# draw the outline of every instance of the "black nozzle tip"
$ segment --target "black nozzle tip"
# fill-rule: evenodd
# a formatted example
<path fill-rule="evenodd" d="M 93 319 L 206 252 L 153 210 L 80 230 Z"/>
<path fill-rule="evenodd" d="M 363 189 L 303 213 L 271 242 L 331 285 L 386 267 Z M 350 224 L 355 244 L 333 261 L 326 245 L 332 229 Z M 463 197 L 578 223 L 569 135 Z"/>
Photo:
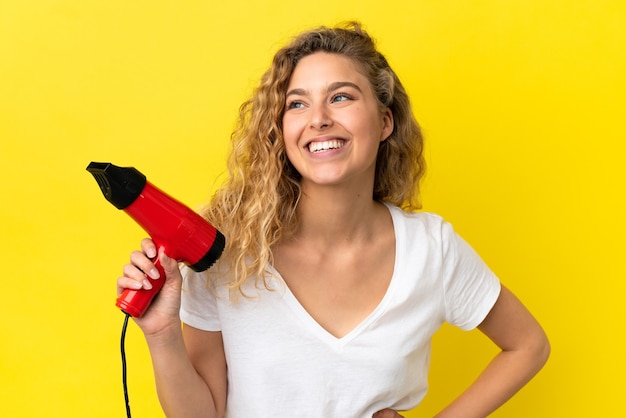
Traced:
<path fill-rule="evenodd" d="M 146 177 L 133 167 L 119 167 L 107 162 L 91 162 L 86 168 L 95 178 L 103 194 L 107 200 L 119 209 L 124 209 L 134 202 L 141 193 L 146 183 Z"/>

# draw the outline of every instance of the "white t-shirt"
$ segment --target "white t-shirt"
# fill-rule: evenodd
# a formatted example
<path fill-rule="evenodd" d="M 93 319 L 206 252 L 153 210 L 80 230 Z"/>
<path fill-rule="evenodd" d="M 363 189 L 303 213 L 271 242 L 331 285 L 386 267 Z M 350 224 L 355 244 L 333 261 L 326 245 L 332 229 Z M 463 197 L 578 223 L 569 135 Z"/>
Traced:
<path fill-rule="evenodd" d="M 444 321 L 468 331 L 479 325 L 493 306 L 500 292 L 500 283 L 471 247 L 454 232 L 451 226 L 436 215 L 425 213 L 410 213 L 387 204 L 392 216 L 396 237 L 396 252 L 394 272 L 386 293 L 375 310 L 353 330 L 341 338 L 336 338 L 319 325 L 299 303 L 276 271 L 269 281 L 273 291 L 269 291 L 262 285 L 256 288 L 252 279 L 243 287 L 248 298 L 239 297 L 238 302 L 231 304 L 226 287 L 217 286 L 217 298 L 207 286 L 205 274 L 187 271 L 183 294 L 181 318 L 184 323 L 203 330 L 222 332 L 228 368 L 227 418 L 275 417 L 300 417 L 323 418 L 371 417 L 376 411 L 386 408 L 406 410 L 416 407 L 426 394 L 431 342 L 431 337 Z"/>

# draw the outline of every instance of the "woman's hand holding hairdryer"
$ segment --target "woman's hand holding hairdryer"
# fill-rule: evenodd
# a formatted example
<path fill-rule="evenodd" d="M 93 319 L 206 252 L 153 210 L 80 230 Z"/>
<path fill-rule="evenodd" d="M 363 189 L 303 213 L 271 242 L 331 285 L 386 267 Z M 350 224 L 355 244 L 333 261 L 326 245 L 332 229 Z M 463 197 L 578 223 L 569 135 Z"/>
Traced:
<path fill-rule="evenodd" d="M 141 251 L 135 251 L 131 253 L 130 262 L 123 267 L 123 276 L 117 280 L 117 293 L 119 297 L 125 289 L 138 290 L 142 289 L 149 290 L 152 286 L 147 276 L 154 280 L 165 280 L 162 288 L 142 317 L 133 319 L 142 330 L 146 337 L 155 336 L 174 327 L 180 328 L 180 319 L 179 315 L 182 278 L 177 261 L 167 256 L 162 248 L 158 249 L 151 239 L 147 238 L 141 241 Z M 159 260 L 158 267 L 155 263 L 157 255 Z"/>

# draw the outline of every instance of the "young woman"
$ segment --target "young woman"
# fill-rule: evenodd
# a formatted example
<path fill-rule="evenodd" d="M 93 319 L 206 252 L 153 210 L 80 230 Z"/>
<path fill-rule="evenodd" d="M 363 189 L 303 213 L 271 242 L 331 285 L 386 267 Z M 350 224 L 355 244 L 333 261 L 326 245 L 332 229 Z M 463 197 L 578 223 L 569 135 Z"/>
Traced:
<path fill-rule="evenodd" d="M 157 278 L 151 259 L 158 255 L 166 271 L 165 286 L 144 317 L 137 319 L 150 349 L 160 401 L 167 417 L 184 417 L 392 417 L 419 404 L 426 392 L 431 337 L 444 321 L 468 330 L 477 327 L 502 349 L 472 385 L 453 402 L 443 408 L 438 417 L 484 417 L 499 407 L 536 374 L 548 358 L 549 344 L 541 327 L 515 296 L 504 287 L 470 247 L 437 215 L 414 211 L 419 208 L 418 183 L 424 171 L 421 134 L 403 86 L 367 34 L 357 23 L 333 28 L 322 27 L 302 34 L 278 52 L 252 98 L 242 106 L 229 161 L 229 177 L 202 213 L 228 238 L 224 255 L 207 275 L 184 270 L 184 283 L 177 264 L 148 240 L 142 241 L 142 250 L 133 252 L 117 289 L 151 287 L 143 272 Z"/>

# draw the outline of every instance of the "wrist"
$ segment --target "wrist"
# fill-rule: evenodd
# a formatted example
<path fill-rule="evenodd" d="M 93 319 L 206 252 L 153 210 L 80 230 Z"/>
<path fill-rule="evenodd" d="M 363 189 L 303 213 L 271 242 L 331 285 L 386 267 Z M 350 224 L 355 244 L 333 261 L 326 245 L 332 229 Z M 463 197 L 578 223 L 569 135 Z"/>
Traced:
<path fill-rule="evenodd" d="M 170 321 L 159 328 L 148 330 L 144 330 L 144 336 L 149 346 L 161 346 L 170 345 L 179 341 L 182 341 L 182 325 L 179 319 Z"/>

